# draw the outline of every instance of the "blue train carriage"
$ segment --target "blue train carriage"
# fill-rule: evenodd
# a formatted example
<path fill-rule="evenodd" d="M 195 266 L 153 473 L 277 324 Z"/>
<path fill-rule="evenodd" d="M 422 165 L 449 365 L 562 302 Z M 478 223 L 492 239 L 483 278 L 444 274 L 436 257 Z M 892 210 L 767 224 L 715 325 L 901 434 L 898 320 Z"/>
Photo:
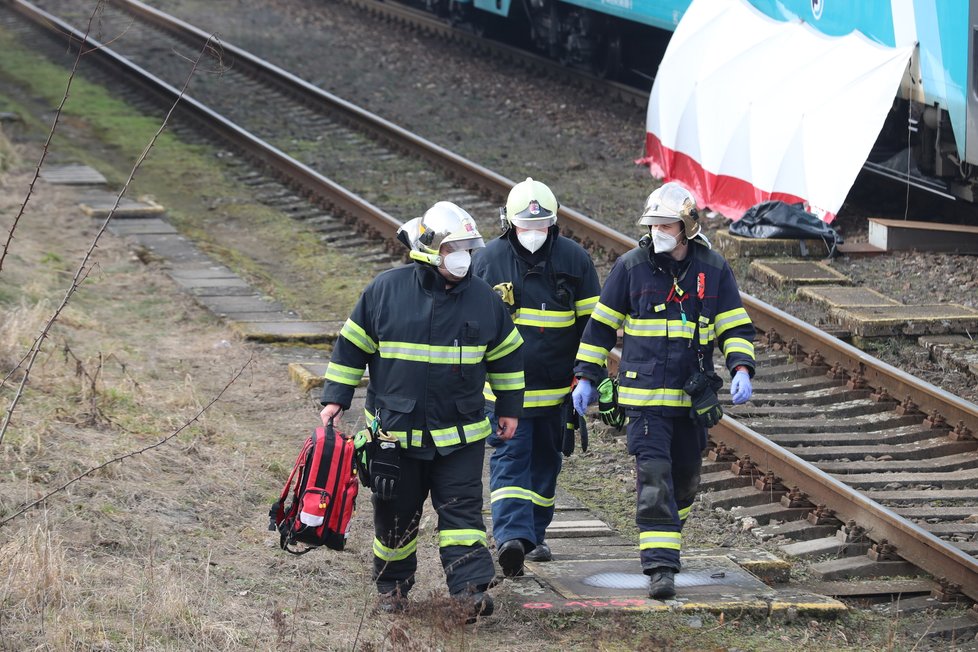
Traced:
<path fill-rule="evenodd" d="M 784 21 L 801 20 L 829 36 L 841 36 L 857 30 L 873 41 L 892 47 L 919 44 L 866 168 L 896 178 L 907 179 L 908 140 L 913 144 L 909 149 L 911 183 L 973 201 L 978 177 L 973 168 L 978 162 L 978 68 L 975 63 L 978 38 L 978 0 L 706 0 L 712 2 L 746 2 L 769 17 Z M 478 31 L 493 31 L 528 40 L 538 51 L 568 64 L 590 66 L 597 74 L 634 81 L 643 76 L 652 79 L 668 40 L 693 0 L 420 0 L 431 10 L 476 27 Z"/>
<path fill-rule="evenodd" d="M 432 10 L 432 4 L 446 6 L 440 13 L 449 13 L 458 21 L 472 24 L 480 31 L 523 35 L 537 51 L 569 65 L 587 66 L 600 75 L 610 78 L 618 78 L 633 72 L 649 79 L 670 35 L 692 0 L 424 0 Z"/>

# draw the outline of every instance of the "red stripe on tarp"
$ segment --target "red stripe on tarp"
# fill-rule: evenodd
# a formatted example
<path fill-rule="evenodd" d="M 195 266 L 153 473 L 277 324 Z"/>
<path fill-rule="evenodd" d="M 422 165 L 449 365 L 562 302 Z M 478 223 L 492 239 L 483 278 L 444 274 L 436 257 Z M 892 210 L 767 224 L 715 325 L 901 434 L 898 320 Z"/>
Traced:
<path fill-rule="evenodd" d="M 637 164 L 648 166 L 652 175 L 665 181 L 678 181 L 688 188 L 700 207 L 707 207 L 737 221 L 749 208 L 764 201 L 779 200 L 791 204 L 802 203 L 807 207 L 808 203 L 805 199 L 788 193 L 766 191 L 756 187 L 748 181 L 732 176 L 714 174 L 706 170 L 692 157 L 664 146 L 655 134 L 646 132 L 645 158 L 637 160 Z M 827 213 L 821 218 L 828 224 L 835 218 L 835 214 Z"/>

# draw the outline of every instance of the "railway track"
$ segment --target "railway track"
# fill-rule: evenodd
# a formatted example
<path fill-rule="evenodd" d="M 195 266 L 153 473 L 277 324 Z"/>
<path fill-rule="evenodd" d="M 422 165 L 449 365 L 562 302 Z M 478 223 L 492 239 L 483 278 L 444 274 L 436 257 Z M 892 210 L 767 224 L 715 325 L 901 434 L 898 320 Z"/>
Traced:
<path fill-rule="evenodd" d="M 886 562 L 907 561 L 943 581 L 948 590 L 978 601 L 978 522 L 977 407 L 918 380 L 746 294 L 744 302 L 761 334 L 755 398 L 746 406 L 728 407 L 728 416 L 711 433 L 713 444 L 704 477 L 705 500 L 716 505 L 739 506 L 760 524 L 781 520 L 769 532 L 788 537 L 833 539 L 837 529 L 847 535 L 846 554 L 861 553 L 886 573 Z M 221 76 L 235 89 L 227 90 L 207 80 L 198 88 L 209 103 L 187 97 L 181 100 L 182 111 L 245 154 L 291 192 L 329 211 L 321 227 L 335 227 L 335 220 L 356 224 L 362 240 L 348 244 L 386 251 L 398 220 L 383 207 L 398 205 L 356 174 L 334 180 L 346 169 L 388 169 L 374 159 L 414 169 L 422 183 L 407 187 L 403 195 L 442 196 L 466 205 L 497 206 L 512 182 L 322 91 L 226 43 L 223 56 L 234 58 L 235 71 Z M 181 49 L 171 40 L 149 47 L 162 31 L 195 53 L 209 35 L 136 3 L 119 3 L 153 21 L 154 30 L 134 24 L 125 34 L 143 34 L 131 57 L 154 64 Z M 606 263 L 633 246 L 634 240 L 566 207 L 561 209 L 561 222 Z M 97 50 L 103 64 L 171 104 L 179 93 L 174 85 L 137 67 L 111 45 Z M 72 27 L 20 0 L 9 0 L 5 5 L 44 27 L 62 35 Z M 330 134 L 311 157 L 300 160 L 304 147 L 284 151 L 290 141 L 307 142 L 307 130 Z M 335 148 L 344 154 L 344 141 L 365 155 L 336 168 L 325 165 Z M 207 105 L 211 102 L 249 120 L 255 134 Z"/>

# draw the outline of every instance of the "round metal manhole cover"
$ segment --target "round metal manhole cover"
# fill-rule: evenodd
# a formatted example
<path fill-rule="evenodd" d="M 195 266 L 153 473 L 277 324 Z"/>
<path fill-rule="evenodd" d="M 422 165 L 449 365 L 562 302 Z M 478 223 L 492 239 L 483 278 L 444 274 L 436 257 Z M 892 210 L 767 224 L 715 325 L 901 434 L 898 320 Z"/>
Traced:
<path fill-rule="evenodd" d="M 582 579 L 583 584 L 600 588 L 613 589 L 644 589 L 648 587 L 648 577 L 643 574 L 614 572 L 606 572 L 588 576 Z M 677 588 L 723 584 L 724 573 L 689 572 L 675 574 L 675 584 Z"/>

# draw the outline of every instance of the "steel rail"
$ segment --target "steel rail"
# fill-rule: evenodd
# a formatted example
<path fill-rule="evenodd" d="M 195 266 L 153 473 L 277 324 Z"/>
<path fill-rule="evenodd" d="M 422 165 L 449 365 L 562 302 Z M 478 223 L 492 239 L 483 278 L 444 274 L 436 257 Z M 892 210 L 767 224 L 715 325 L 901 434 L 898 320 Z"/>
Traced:
<path fill-rule="evenodd" d="M 886 539 L 895 545 L 900 556 L 938 578 L 943 578 L 960 585 L 963 593 L 973 600 L 978 601 L 978 560 L 853 489 L 804 460 L 737 421 L 725 416 L 711 432 L 712 437 L 721 439 L 735 450 L 738 456 L 748 455 L 759 467 L 774 470 L 787 486 L 799 486 L 813 503 L 827 505 L 844 521 L 853 520 L 866 529 L 867 536 L 875 541 Z"/>
<path fill-rule="evenodd" d="M 380 140 L 438 166 L 467 185 L 499 200 L 500 205 L 516 182 L 454 153 L 391 122 L 367 111 L 233 45 L 222 41 L 221 46 L 234 60 L 266 79 L 272 79 L 278 88 L 302 97 L 304 101 L 338 115 L 361 130 Z M 616 256 L 626 252 L 634 246 L 633 242 L 625 240 L 619 233 L 581 213 L 572 209 L 560 207 L 558 213 L 570 227 L 567 232 L 578 237 L 587 244 Z M 202 44 L 211 35 L 196 27 L 135 0 L 113 0 L 114 4 L 120 6 L 183 40 L 199 39 Z"/>
<path fill-rule="evenodd" d="M 336 213 L 348 215 L 376 232 L 382 239 L 391 240 L 402 222 L 392 216 L 235 124 L 185 93 L 182 97 L 179 90 L 123 57 L 93 38 L 88 37 L 57 17 L 23 0 L 9 0 L 15 10 L 42 28 L 71 37 L 71 47 L 80 47 L 82 43 L 90 47 L 101 63 L 108 65 L 165 102 L 177 103 L 177 109 L 242 149 L 245 153 L 277 173 L 304 192 L 313 200 L 331 206 Z M 200 46 L 211 36 L 206 35 Z"/>
<path fill-rule="evenodd" d="M 895 400 L 908 396 L 925 412 L 935 410 L 951 424 L 963 422 L 978 435 L 978 406 L 915 377 L 909 376 L 904 372 L 825 332 L 783 311 L 752 296 L 741 293 L 742 300 L 756 326 L 766 332 L 774 330 L 785 337 L 794 338 L 808 354 L 818 351 L 829 365 L 838 364 L 860 371 L 870 386 L 877 389 L 884 388 Z"/>
<path fill-rule="evenodd" d="M 878 538 L 888 538 L 898 545 L 899 553 L 928 572 L 961 584 L 963 593 L 978 602 L 978 561 L 960 551 L 730 418 L 724 417 L 717 429 L 740 455 L 749 455 L 757 463 L 769 462 L 784 481 L 797 485 L 811 497 L 844 517 L 856 520 Z M 859 365 L 867 382 L 896 396 L 909 392 L 924 409 L 935 409 L 946 418 L 964 421 L 972 429 L 978 418 L 978 407 L 922 381 L 911 377 L 865 353 L 743 292 L 742 299 L 755 324 L 762 330 L 779 329 L 783 337 L 792 337 L 809 353 L 817 350 L 827 361 Z M 314 198 L 319 198 L 365 222 L 380 233 L 392 234 L 397 220 L 213 112 L 186 95 L 181 100 L 182 109 L 269 166 L 294 180 Z M 574 233 L 616 255 L 635 247 L 634 240 L 571 210 L 561 208 L 561 215 L 572 223 Z M 98 50 L 99 55 L 156 95 L 175 102 L 180 92 L 89 38 L 87 43 Z M 83 35 L 53 16 L 22 0 L 10 0 L 17 9 L 40 26 L 67 34 L 80 41 Z M 503 195 L 513 183 L 487 170 L 489 181 L 482 181 L 479 187 L 494 187 Z M 427 158 L 431 152 L 451 158 L 465 160 L 414 136 L 412 148 L 429 144 Z M 232 52 L 242 60 L 255 58 L 235 48 Z M 317 97 L 328 94 L 304 82 L 300 86 L 315 89 Z M 375 129 L 391 123 L 375 117 Z M 485 169 L 467 162 L 473 174 Z M 358 108 L 351 115 L 367 114 Z M 396 132 L 408 133 L 394 125 Z"/>

